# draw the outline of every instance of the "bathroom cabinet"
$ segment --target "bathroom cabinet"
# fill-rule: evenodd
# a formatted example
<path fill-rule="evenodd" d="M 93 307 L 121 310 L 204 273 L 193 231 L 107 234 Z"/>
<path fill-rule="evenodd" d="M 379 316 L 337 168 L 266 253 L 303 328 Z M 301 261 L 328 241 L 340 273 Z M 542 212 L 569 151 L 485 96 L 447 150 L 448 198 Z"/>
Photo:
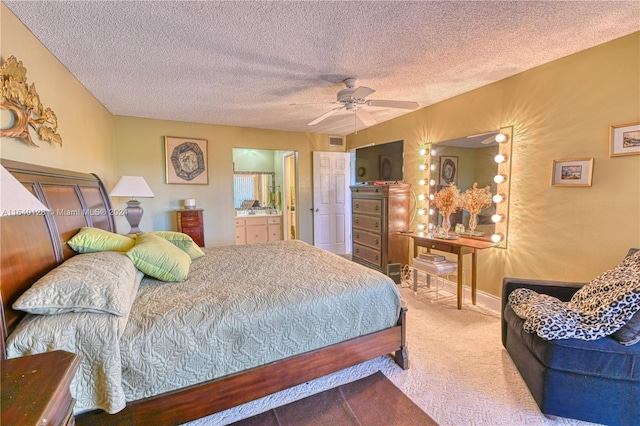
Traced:
<path fill-rule="evenodd" d="M 236 217 L 235 221 L 236 233 L 236 245 L 250 244 L 277 241 L 282 240 L 282 217 L 279 215 L 256 215 L 258 216 Z"/>

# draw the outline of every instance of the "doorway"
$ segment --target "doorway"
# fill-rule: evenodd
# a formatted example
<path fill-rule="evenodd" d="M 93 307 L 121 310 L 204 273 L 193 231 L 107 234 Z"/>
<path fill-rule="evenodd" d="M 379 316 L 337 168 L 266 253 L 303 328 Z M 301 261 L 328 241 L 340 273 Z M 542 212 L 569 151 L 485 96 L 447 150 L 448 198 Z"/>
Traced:
<path fill-rule="evenodd" d="M 298 212 L 296 207 L 297 193 L 297 152 L 292 151 L 283 153 L 283 192 L 282 196 L 283 206 L 283 236 L 285 240 L 294 240 L 298 238 Z"/>

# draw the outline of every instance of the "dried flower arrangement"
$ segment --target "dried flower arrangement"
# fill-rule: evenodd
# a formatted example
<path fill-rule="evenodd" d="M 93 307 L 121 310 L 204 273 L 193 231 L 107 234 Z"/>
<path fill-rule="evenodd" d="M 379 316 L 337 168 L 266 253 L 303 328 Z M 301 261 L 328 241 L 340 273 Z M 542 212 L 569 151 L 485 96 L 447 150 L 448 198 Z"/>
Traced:
<path fill-rule="evenodd" d="M 461 195 L 461 207 L 465 210 L 472 214 L 479 214 L 483 210 L 492 204 L 492 196 L 489 185 L 483 188 L 477 188 L 477 182 L 474 182 L 473 187 L 468 189 L 463 193 Z"/>
<path fill-rule="evenodd" d="M 440 211 L 443 216 L 448 216 L 458 210 L 462 205 L 462 199 L 458 188 L 454 183 L 450 183 L 450 185 L 437 192 L 434 196 L 433 203 Z"/>

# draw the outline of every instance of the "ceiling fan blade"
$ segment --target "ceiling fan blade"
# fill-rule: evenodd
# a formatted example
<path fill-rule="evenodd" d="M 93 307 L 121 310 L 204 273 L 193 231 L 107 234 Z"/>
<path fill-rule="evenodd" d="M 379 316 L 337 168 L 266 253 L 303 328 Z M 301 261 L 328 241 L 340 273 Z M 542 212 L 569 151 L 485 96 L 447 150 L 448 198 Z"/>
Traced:
<path fill-rule="evenodd" d="M 335 108 L 328 111 L 322 115 L 307 124 L 310 126 L 314 125 L 322 121 L 335 113 L 339 110 L 344 108 L 344 106 L 340 106 L 340 107 Z"/>
<path fill-rule="evenodd" d="M 293 106 L 312 105 L 323 104 L 337 104 L 340 102 L 332 101 L 320 101 L 322 102 L 317 102 L 299 103 L 291 103 L 288 105 Z"/>
<path fill-rule="evenodd" d="M 382 100 L 368 100 L 366 103 L 367 105 L 377 107 L 399 108 L 406 109 L 417 109 L 419 106 L 418 102 L 412 101 L 404 101 Z"/>
<path fill-rule="evenodd" d="M 369 112 L 364 109 L 361 108 L 355 111 L 356 115 L 367 127 L 372 126 L 377 124 L 377 122 Z"/>
<path fill-rule="evenodd" d="M 357 87 L 355 90 L 351 95 L 351 98 L 358 99 L 363 99 L 369 95 L 375 92 L 375 90 L 374 89 L 362 86 Z"/>

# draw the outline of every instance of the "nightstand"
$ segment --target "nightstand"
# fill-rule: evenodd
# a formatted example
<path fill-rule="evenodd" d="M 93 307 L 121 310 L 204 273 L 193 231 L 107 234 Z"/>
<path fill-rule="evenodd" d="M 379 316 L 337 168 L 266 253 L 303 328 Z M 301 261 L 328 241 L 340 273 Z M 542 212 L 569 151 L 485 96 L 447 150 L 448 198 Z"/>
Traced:
<path fill-rule="evenodd" d="M 44 425 L 48 426 L 69 425 L 74 425 L 73 408 L 75 401 L 71 396 L 69 386 L 79 365 L 80 357 L 71 353 L 60 350 L 5 360 L 1 361 L 1 408 L 0 423 L 8 425 Z"/>
<path fill-rule="evenodd" d="M 179 210 L 176 210 L 178 231 L 179 232 L 189 235 L 197 245 L 204 248 L 204 234 L 203 213 L 203 209 L 183 209 Z"/>

